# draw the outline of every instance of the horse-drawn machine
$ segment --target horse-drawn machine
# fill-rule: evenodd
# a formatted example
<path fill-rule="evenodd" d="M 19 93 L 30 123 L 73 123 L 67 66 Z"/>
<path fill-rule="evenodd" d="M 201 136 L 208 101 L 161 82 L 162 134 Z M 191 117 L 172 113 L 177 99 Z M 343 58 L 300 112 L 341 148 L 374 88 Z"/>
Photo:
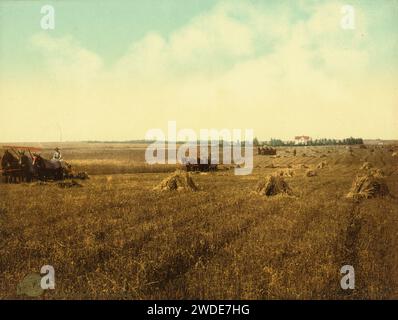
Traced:
<path fill-rule="evenodd" d="M 3 146 L 3 155 L 1 158 L 1 171 L 4 181 L 7 183 L 30 182 L 34 180 L 62 180 L 66 178 L 73 177 L 71 166 L 64 161 L 57 160 L 53 159 L 49 160 L 44 158 L 40 155 L 41 148 L 21 146 Z"/>

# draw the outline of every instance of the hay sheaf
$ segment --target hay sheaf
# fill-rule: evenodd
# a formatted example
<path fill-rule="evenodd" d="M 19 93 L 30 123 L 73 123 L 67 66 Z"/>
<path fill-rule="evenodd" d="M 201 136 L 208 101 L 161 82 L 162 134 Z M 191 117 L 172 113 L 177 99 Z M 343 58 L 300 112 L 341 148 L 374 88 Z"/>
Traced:
<path fill-rule="evenodd" d="M 197 186 L 194 182 L 191 176 L 188 172 L 180 171 L 176 171 L 171 175 L 166 178 L 160 182 L 160 184 L 155 187 L 154 190 L 161 191 L 198 191 L 198 187 Z"/>
<path fill-rule="evenodd" d="M 377 178 L 384 178 L 386 176 L 383 170 L 382 170 L 378 168 L 374 168 L 376 169 L 371 169 L 370 172 L 371 175 Z"/>
<path fill-rule="evenodd" d="M 368 162 L 364 162 L 360 168 L 360 170 L 368 170 L 372 168 L 373 166 L 372 164 Z"/>
<path fill-rule="evenodd" d="M 58 187 L 63 188 L 68 188 L 81 187 L 83 186 L 74 180 L 71 181 L 66 181 L 58 182 L 57 185 Z"/>
<path fill-rule="evenodd" d="M 327 162 L 325 161 L 323 161 L 319 163 L 316 167 L 318 169 L 322 169 L 327 166 Z"/>
<path fill-rule="evenodd" d="M 317 176 L 317 172 L 314 170 L 307 170 L 306 172 L 306 176 L 308 177 L 312 177 Z"/>
<path fill-rule="evenodd" d="M 279 175 L 273 174 L 275 175 L 270 175 L 266 177 L 259 180 L 255 190 L 256 193 L 260 195 L 266 196 L 287 195 L 291 196 L 293 195 L 293 191 L 292 190 L 284 179 Z"/>
<path fill-rule="evenodd" d="M 290 169 L 283 169 L 285 170 L 281 170 L 277 172 L 278 175 L 282 177 L 293 177 L 294 175 L 294 171 Z"/>
<path fill-rule="evenodd" d="M 300 169 L 308 169 L 309 167 L 305 164 L 297 164 L 293 166 L 295 167 L 293 168 Z"/>
<path fill-rule="evenodd" d="M 89 179 L 90 179 L 90 178 L 87 172 L 83 171 L 84 172 L 79 172 L 75 175 L 74 176 L 73 178 L 78 179 L 84 180 Z"/>
<path fill-rule="evenodd" d="M 87 172 L 83 171 L 77 173 L 71 170 L 66 175 L 65 173 L 65 178 L 70 179 L 74 179 L 85 180 L 90 179 L 90 178 Z"/>
<path fill-rule="evenodd" d="M 382 197 L 389 196 L 390 194 L 389 190 L 384 178 L 376 176 L 370 173 L 366 174 L 357 176 L 353 183 L 351 188 L 349 192 L 346 196 L 348 198 L 354 199 L 356 200 L 373 198 L 378 197 Z"/>
<path fill-rule="evenodd" d="M 47 186 L 51 185 L 51 184 L 45 181 L 40 181 L 39 179 L 39 181 L 31 183 L 31 184 L 28 185 L 32 186 Z"/>

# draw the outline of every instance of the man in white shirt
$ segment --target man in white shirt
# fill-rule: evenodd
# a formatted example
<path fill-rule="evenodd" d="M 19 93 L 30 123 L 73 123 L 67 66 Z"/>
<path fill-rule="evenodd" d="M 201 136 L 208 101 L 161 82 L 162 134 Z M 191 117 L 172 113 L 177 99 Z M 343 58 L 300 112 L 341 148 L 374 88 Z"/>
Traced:
<path fill-rule="evenodd" d="M 62 157 L 60 150 L 57 146 L 55 149 L 54 155 L 53 153 L 53 158 L 51 159 L 56 160 L 60 161 L 63 160 Z"/>

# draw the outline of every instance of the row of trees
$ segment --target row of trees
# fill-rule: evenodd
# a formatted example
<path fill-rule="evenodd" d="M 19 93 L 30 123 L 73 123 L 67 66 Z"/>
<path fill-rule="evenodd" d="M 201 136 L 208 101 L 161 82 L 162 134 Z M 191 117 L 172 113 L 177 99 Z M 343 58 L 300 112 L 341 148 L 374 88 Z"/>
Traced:
<path fill-rule="evenodd" d="M 356 138 L 350 137 L 343 139 L 325 139 L 327 138 L 310 140 L 305 144 L 296 144 L 295 141 L 283 141 L 280 139 L 275 139 L 273 138 L 269 141 L 259 142 L 258 138 L 254 138 L 253 142 L 254 146 L 259 146 L 264 145 L 276 147 L 279 146 L 298 146 L 303 145 L 311 146 L 334 145 L 356 145 L 363 144 L 363 138 Z"/>

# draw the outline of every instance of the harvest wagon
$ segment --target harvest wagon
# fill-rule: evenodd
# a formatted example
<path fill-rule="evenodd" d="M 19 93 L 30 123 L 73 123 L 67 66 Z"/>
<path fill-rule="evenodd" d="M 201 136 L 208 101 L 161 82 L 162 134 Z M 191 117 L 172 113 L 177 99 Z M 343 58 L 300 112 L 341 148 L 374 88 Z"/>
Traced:
<path fill-rule="evenodd" d="M 217 171 L 218 166 L 216 165 L 218 164 L 212 164 L 210 160 L 211 159 L 201 159 L 198 157 L 195 162 L 194 160 L 196 159 L 184 159 L 183 163 L 184 167 L 184 170 L 188 172 L 202 172 Z"/>
<path fill-rule="evenodd" d="M 258 154 L 261 155 L 276 155 L 276 149 L 275 149 L 271 147 L 258 147 Z"/>

